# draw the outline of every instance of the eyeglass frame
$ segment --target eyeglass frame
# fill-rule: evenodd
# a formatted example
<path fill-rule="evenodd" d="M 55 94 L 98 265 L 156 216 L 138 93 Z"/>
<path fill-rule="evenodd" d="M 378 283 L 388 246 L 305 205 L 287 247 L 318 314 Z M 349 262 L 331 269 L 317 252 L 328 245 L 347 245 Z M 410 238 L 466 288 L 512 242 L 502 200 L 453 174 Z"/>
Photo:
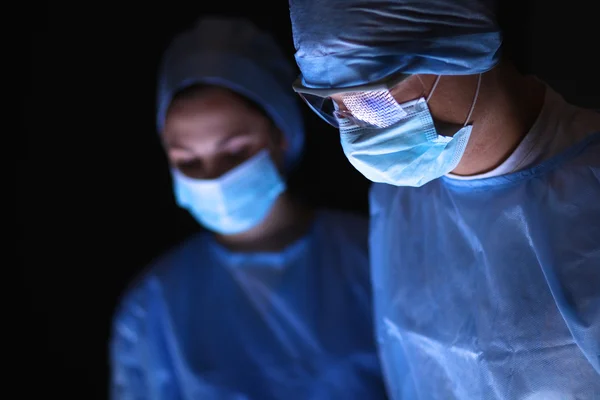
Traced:
<path fill-rule="evenodd" d="M 303 100 L 316 114 L 329 124 L 337 128 L 338 126 L 334 123 L 326 118 L 324 114 L 316 110 L 314 106 L 302 95 L 307 94 L 325 99 L 333 95 L 354 92 L 368 92 L 384 90 L 390 90 L 397 85 L 412 76 L 411 74 L 397 72 L 370 83 L 340 88 L 311 88 L 307 87 L 302 84 L 302 74 L 297 78 L 292 85 L 294 92 L 298 93 Z"/>

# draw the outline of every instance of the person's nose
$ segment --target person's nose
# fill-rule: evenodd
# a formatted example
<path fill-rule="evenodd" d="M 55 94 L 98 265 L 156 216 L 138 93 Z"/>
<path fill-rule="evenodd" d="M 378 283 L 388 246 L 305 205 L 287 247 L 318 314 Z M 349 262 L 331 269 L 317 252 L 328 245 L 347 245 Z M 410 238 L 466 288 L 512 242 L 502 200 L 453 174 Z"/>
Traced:
<path fill-rule="evenodd" d="M 216 179 L 223 175 L 230 170 L 233 166 L 229 163 L 218 157 L 216 157 L 209 160 L 206 160 L 204 164 L 204 168 L 202 172 L 204 176 L 203 175 L 203 179 Z"/>

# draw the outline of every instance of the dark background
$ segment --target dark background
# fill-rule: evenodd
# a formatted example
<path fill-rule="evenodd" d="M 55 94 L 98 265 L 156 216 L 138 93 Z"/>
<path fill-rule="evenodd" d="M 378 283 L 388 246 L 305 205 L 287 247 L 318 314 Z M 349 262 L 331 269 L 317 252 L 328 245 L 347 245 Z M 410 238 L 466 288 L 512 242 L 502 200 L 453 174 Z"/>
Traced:
<path fill-rule="evenodd" d="M 156 70 L 161 55 L 171 37 L 194 22 L 203 13 L 248 16 L 263 28 L 274 32 L 293 62 L 293 46 L 286 0 L 233 4 L 173 1 L 152 3 L 94 2 L 76 6 L 53 6 L 32 14 L 32 81 L 26 98 L 24 119 L 28 127 L 25 166 L 21 166 L 21 145 L 16 147 L 18 226 L 21 236 L 16 250 L 22 276 L 11 306 L 18 314 L 16 333 L 23 342 L 16 370 L 24 380 L 19 398 L 27 398 L 27 392 L 42 392 L 63 398 L 106 399 L 108 375 L 107 348 L 110 318 L 119 296 L 131 278 L 152 259 L 198 228 L 190 217 L 174 205 L 165 157 L 159 146 L 154 124 Z M 536 73 L 573 103 L 600 109 L 597 19 L 594 2 L 579 0 L 552 3 L 540 0 L 506 1 L 502 5 L 502 19 L 510 52 L 524 71 Z M 367 212 L 367 182 L 345 160 L 335 132 L 305 108 L 309 144 L 295 187 L 302 191 L 310 182 L 307 199 L 312 204 Z"/>

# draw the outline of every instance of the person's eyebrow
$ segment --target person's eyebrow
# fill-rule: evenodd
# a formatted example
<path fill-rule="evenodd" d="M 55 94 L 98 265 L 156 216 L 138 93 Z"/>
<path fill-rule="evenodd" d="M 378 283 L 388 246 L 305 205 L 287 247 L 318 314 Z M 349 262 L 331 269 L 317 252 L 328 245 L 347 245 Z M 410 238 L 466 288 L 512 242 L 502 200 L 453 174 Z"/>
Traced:
<path fill-rule="evenodd" d="M 163 138 L 162 141 L 165 148 L 169 149 L 180 150 L 189 151 L 189 149 L 183 144 L 176 139 L 172 139 L 168 140 Z"/>
<path fill-rule="evenodd" d="M 226 146 L 229 142 L 237 137 L 245 135 L 245 130 L 243 129 L 239 129 L 227 136 L 219 140 L 217 144 L 217 148 L 221 149 Z"/>

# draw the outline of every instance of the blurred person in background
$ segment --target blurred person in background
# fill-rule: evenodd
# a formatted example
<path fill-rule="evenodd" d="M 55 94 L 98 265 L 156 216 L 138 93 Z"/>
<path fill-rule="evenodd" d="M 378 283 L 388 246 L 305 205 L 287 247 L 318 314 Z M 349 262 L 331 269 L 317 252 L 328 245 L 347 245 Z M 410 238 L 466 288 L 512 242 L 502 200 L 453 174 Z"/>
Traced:
<path fill-rule="evenodd" d="M 243 18 L 206 17 L 174 39 L 164 55 L 159 79 L 157 125 L 171 168 L 176 201 L 206 229 L 156 260 L 125 294 L 115 316 L 111 344 L 111 399 L 230 399 L 281 400 L 382 399 L 386 397 L 375 345 L 367 248 L 368 224 L 364 217 L 328 210 L 312 210 L 289 194 L 285 179 L 298 163 L 304 146 L 303 120 L 296 98 L 289 86 L 296 72 L 271 37 Z"/>

